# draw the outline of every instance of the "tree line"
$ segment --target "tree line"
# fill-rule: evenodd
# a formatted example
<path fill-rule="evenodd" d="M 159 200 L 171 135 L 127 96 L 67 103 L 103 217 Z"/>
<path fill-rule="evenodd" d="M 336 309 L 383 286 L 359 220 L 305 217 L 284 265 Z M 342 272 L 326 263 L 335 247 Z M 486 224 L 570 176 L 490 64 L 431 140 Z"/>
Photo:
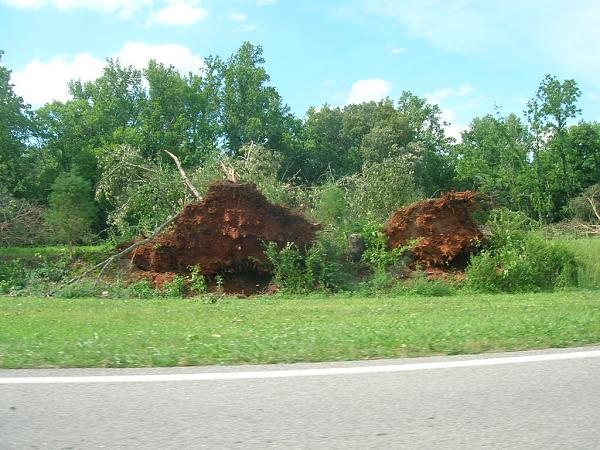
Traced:
<path fill-rule="evenodd" d="M 221 162 L 233 166 L 247 180 L 256 182 L 272 199 L 293 207 L 310 208 L 332 220 L 384 219 L 396 208 L 411 201 L 452 189 L 473 189 L 489 195 L 497 203 L 549 224 L 577 213 L 594 217 L 577 198 L 600 183 L 600 124 L 580 120 L 581 111 L 576 104 L 582 93 L 575 82 L 546 75 L 521 116 L 496 111 L 473 120 L 459 142 L 446 135 L 439 107 L 406 90 L 399 98 L 337 107 L 310 108 L 302 119 L 294 115 L 269 80 L 261 47 L 247 42 L 228 58 L 207 57 L 203 68 L 186 74 L 152 60 L 142 71 L 109 58 L 101 76 L 92 82 L 69 82 L 70 101 L 54 101 L 34 110 L 14 93 L 9 70 L 0 65 L 0 236 L 0 244 L 29 243 L 42 239 L 40 230 L 44 227 L 52 238 L 66 242 L 84 240 L 85 236 L 135 233 L 150 229 L 188 199 L 166 150 L 172 151 L 199 185 L 204 187 L 210 179 L 221 177 Z"/>

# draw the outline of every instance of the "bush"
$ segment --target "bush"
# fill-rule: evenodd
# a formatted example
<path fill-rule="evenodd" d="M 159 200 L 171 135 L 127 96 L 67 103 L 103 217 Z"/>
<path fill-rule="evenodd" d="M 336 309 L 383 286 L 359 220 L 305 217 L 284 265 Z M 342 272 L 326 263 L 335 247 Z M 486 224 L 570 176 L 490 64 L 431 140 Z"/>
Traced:
<path fill-rule="evenodd" d="M 197 294 L 201 294 L 206 292 L 208 288 L 205 277 L 202 272 L 201 266 L 198 263 L 197 265 L 189 267 L 190 271 L 189 282 L 189 288 L 193 293 Z"/>
<path fill-rule="evenodd" d="M 154 288 L 153 284 L 149 280 L 145 279 L 141 279 L 127 286 L 127 291 L 126 296 L 134 298 L 138 298 L 143 299 L 159 297 L 160 296 L 160 292 Z"/>
<path fill-rule="evenodd" d="M 163 284 L 163 296 L 167 297 L 171 297 L 180 298 L 184 297 L 186 290 L 186 277 L 180 276 L 181 275 L 176 275 L 171 282 Z"/>
<path fill-rule="evenodd" d="M 288 243 L 281 249 L 274 243 L 268 243 L 265 247 L 265 253 L 269 262 L 273 268 L 273 283 L 279 286 L 282 291 L 293 293 L 304 293 L 321 289 L 332 290 L 337 290 L 339 286 L 340 267 L 335 254 L 323 241 L 319 240 L 304 252 L 292 243 Z"/>
<path fill-rule="evenodd" d="M 490 247 L 479 255 L 472 257 L 466 272 L 465 287 L 470 290 L 481 292 L 521 292 L 551 290 L 558 287 L 573 286 L 577 285 L 578 264 L 574 253 L 561 242 L 547 240 L 541 233 L 531 229 L 535 227 L 518 213 L 509 214 L 505 210 L 492 216 L 490 223 L 493 233 Z"/>

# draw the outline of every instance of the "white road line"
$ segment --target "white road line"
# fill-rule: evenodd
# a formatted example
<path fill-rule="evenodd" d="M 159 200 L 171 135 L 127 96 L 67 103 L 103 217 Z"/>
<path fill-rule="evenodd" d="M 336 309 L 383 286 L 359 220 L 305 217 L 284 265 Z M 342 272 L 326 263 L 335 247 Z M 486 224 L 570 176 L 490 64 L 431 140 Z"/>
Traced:
<path fill-rule="evenodd" d="M 114 375 L 90 376 L 9 377 L 0 378 L 0 384 L 56 384 L 99 383 L 124 383 L 190 381 L 205 381 L 284 378 L 318 376 L 348 375 L 404 372 L 428 370 L 503 365 L 550 361 L 559 361 L 600 357 L 600 350 L 586 351 L 518 356 L 422 363 L 349 367 L 279 370 L 244 372 L 190 373 L 182 374 L 144 375 Z"/>

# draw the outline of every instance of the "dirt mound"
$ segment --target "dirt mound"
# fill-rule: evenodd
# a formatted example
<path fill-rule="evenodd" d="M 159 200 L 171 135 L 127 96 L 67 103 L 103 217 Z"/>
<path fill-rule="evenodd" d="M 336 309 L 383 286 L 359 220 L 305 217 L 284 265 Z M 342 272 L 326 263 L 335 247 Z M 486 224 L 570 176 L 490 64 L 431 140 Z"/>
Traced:
<path fill-rule="evenodd" d="M 472 218 L 472 213 L 479 208 L 475 193 L 469 191 L 461 192 L 451 191 L 436 199 L 423 200 L 396 211 L 386 225 L 384 230 L 391 248 L 396 248 L 414 240 L 419 240 L 411 252 L 417 263 L 425 268 L 432 267 L 444 267 L 465 268 L 470 255 L 478 252 L 478 247 L 483 237 L 481 232 Z"/>
<path fill-rule="evenodd" d="M 250 294 L 264 289 L 270 280 L 270 267 L 266 264 L 263 243 L 274 242 L 282 246 L 290 241 L 303 248 L 312 242 L 319 226 L 308 222 L 303 216 L 284 207 L 271 204 L 256 188 L 254 184 L 242 183 L 216 182 L 210 188 L 202 201 L 185 207 L 175 220 L 172 229 L 162 234 L 152 242 L 136 249 L 131 259 L 138 268 L 151 273 L 171 273 L 188 274 L 190 266 L 200 265 L 204 274 L 213 282 L 216 275 L 221 275 L 225 292 Z"/>

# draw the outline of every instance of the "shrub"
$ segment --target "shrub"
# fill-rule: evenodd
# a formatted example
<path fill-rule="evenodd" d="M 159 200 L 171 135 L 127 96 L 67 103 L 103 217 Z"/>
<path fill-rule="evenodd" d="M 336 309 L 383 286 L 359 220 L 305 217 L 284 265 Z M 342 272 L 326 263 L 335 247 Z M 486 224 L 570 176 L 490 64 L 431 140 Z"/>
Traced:
<path fill-rule="evenodd" d="M 363 228 L 361 234 L 363 238 L 365 246 L 365 250 L 362 256 L 362 260 L 370 266 L 374 273 L 378 273 L 387 272 L 390 268 L 403 266 L 405 262 L 402 257 L 403 253 L 410 249 L 413 244 L 412 243 L 393 249 L 389 249 L 386 238 L 382 231 L 382 226 L 372 222 L 368 222 Z"/>
<path fill-rule="evenodd" d="M 186 277 L 178 275 L 176 275 L 171 282 L 163 284 L 163 295 L 167 297 L 172 297 L 179 298 L 184 297 L 186 290 Z"/>
<path fill-rule="evenodd" d="M 205 293 L 207 290 L 207 285 L 206 280 L 202 272 L 201 266 L 198 263 L 197 265 L 189 267 L 190 271 L 190 276 L 188 277 L 189 281 L 189 288 L 193 293 L 198 294 Z"/>
<path fill-rule="evenodd" d="M 476 256 L 472 257 L 466 273 L 465 288 L 480 292 L 520 292 L 550 290 L 560 287 L 577 285 L 578 264 L 574 253 L 561 242 L 547 240 L 541 233 L 534 231 L 535 225 L 528 221 L 519 213 L 509 213 L 502 211 L 493 215 L 489 223 L 493 233 L 489 249 Z"/>
<path fill-rule="evenodd" d="M 303 293 L 321 289 L 336 290 L 339 286 L 339 264 L 336 260 L 335 252 L 331 251 L 331 246 L 329 249 L 324 241 L 318 240 L 303 253 L 294 243 L 288 243 L 281 249 L 274 243 L 268 243 L 265 247 L 265 253 L 269 262 L 273 268 L 273 283 L 278 285 L 282 291 L 293 293 Z"/>
<path fill-rule="evenodd" d="M 138 298 L 142 299 L 153 298 L 160 296 L 160 292 L 155 289 L 153 285 L 149 280 L 145 279 L 141 279 L 127 286 L 127 291 L 126 295 L 133 298 Z"/>

